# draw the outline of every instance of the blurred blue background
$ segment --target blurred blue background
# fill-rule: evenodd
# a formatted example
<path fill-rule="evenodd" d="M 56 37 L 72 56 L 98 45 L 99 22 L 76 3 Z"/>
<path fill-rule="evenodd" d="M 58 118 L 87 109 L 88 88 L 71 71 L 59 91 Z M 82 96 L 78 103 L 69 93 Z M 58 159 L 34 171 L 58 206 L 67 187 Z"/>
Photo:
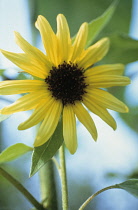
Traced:
<path fill-rule="evenodd" d="M 134 118 L 133 107 L 138 107 L 138 61 L 127 65 L 125 74 L 132 76 L 132 84 L 125 88 L 123 94 L 125 100 L 130 109 L 130 113 L 125 115 L 129 115 L 125 120 L 117 113 L 111 112 L 117 122 L 118 129 L 114 131 L 99 118 L 93 115 L 98 131 L 99 135 L 97 143 L 94 142 L 85 128 L 78 122 L 78 131 L 79 147 L 77 151 L 74 155 L 70 155 L 68 151 L 66 152 L 67 160 L 67 167 L 69 191 L 69 204 L 71 210 L 78 209 L 81 204 L 94 192 L 104 187 L 121 182 L 129 178 L 138 178 L 138 120 Z M 14 52 L 22 52 L 15 43 L 14 38 L 13 31 L 18 31 L 29 42 L 37 46 L 43 50 L 40 38 L 37 31 L 34 26 L 37 15 L 42 14 L 49 20 L 54 29 L 56 28 L 56 17 L 58 13 L 62 13 L 66 16 L 70 26 L 72 35 L 76 33 L 81 23 L 85 21 L 89 21 L 97 17 L 102 14 L 112 1 L 108 0 L 103 1 L 99 0 L 95 1 L 85 0 L 66 1 L 62 0 L 57 1 L 35 0 L 0 0 L 0 48 Z M 107 27 L 102 33 L 103 36 L 116 32 L 127 33 L 133 38 L 138 39 L 138 0 L 128 1 L 122 0 L 119 5 L 114 16 Z M 13 115 L 8 119 L 0 124 L 0 151 L 13 144 L 20 142 L 32 146 L 35 135 L 35 127 L 24 131 L 18 131 L 17 126 L 26 119 L 31 114 L 28 112 L 22 112 Z M 89 204 L 86 210 L 138 210 L 138 200 L 133 196 L 122 190 L 110 190 L 100 195 Z M 23 183 L 36 198 L 40 199 L 39 184 L 39 180 L 38 173 L 29 179 L 29 173 L 31 161 L 31 153 L 25 155 L 17 160 L 3 165 L 3 167 L 10 173 Z M 0 210 L 26 210 L 32 207 L 30 203 L 12 186 L 4 178 L 0 177 Z M 0 69 L 5 69 L 4 75 L 1 80 L 6 78 L 11 79 L 17 78 L 20 70 L 0 54 Z M 15 95 L 0 98 L 0 108 L 1 108 L 20 97 Z M 59 178 L 55 169 L 57 177 L 57 190 L 59 198 L 59 210 L 61 209 L 61 198 Z M 134 125 L 129 126 L 129 121 L 134 122 Z M 115 89 L 114 91 L 117 97 L 119 93 Z M 117 17 L 121 20 L 118 24 Z"/>

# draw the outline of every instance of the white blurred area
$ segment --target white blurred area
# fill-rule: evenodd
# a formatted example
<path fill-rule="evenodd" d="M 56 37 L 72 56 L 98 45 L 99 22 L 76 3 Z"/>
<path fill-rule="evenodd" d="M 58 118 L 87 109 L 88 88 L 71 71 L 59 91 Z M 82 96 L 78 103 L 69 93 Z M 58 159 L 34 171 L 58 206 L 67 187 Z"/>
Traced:
<path fill-rule="evenodd" d="M 111 112 L 117 122 L 117 129 L 115 132 L 99 118 L 93 115 L 98 131 L 98 138 L 97 142 L 94 142 L 90 135 L 82 125 L 78 123 L 78 141 L 79 147 L 75 155 L 70 155 L 67 150 L 67 167 L 69 180 L 73 179 L 77 182 L 81 181 L 85 182 L 86 176 L 90 183 L 95 183 L 95 189 L 97 190 L 110 184 L 114 184 L 117 182 L 124 181 L 123 176 L 130 173 L 136 167 L 138 160 L 138 135 L 134 132 L 122 121 L 117 113 Z M 28 22 L 29 22 L 29 15 L 26 3 L 26 0 L 0 0 L 0 48 L 6 50 L 14 52 L 22 52 L 16 44 L 15 44 L 13 31 L 19 31 L 23 37 L 31 43 L 31 33 Z M 5 141 L 5 146 L 7 147 L 15 143 L 21 142 L 31 146 L 35 136 L 35 130 L 34 128 L 23 131 L 18 131 L 17 129 L 18 125 L 29 117 L 30 113 L 28 112 L 16 113 L 10 118 L 3 122 L 3 127 L 2 134 Z M 109 210 L 118 210 L 117 197 L 122 195 L 122 206 L 119 210 L 129 210 L 131 207 L 131 202 L 138 204 L 138 200 L 130 195 L 124 192 L 121 194 L 120 191 L 114 193 L 114 198 L 108 199 L 108 203 L 112 208 Z M 134 12 L 132 19 L 131 31 L 130 33 L 132 37 L 138 38 L 138 17 L 138 1 L 135 0 L 133 8 Z M 138 91 L 137 93 L 138 85 L 138 74 L 137 76 L 137 81 L 127 88 L 127 98 L 129 95 L 128 104 L 133 103 L 138 104 Z M 17 70 L 14 70 L 15 66 L 3 56 L 0 55 L 1 68 L 8 68 L 7 73 L 12 75 L 11 77 L 17 74 Z M 108 183 L 103 177 L 109 172 L 114 172 L 119 174 L 122 180 L 120 178 L 110 179 Z M 133 69 L 138 69 L 138 62 L 131 64 L 129 64 L 127 72 L 131 74 L 131 65 L 133 65 Z M 9 104 L 6 102 L 0 104 L 0 108 Z M 111 191 L 109 194 L 103 195 L 105 199 L 113 193 Z M 131 200 L 128 205 L 127 200 Z M 18 97 L 16 95 L 14 99 Z"/>
<path fill-rule="evenodd" d="M 0 3 L 0 12 L 1 10 L 0 17 L 0 49 L 1 49 L 13 52 L 22 52 L 22 51 L 15 42 L 14 35 L 14 31 L 18 31 L 22 36 L 30 42 L 31 42 L 31 30 L 29 26 L 29 13 L 26 0 L 11 0 L 13 1 L 5 0 L 1 0 Z M 32 139 L 33 139 L 31 130 L 29 130 L 25 132 L 18 132 L 17 129 L 18 124 L 22 121 L 25 121 L 26 117 L 30 116 L 25 113 L 17 113 L 12 116 L 6 121 L 4 123 L 4 131 L 2 131 L 2 134 L 4 134 L 4 138 L 9 139 L 9 141 L 6 141 L 6 145 L 11 144 L 9 145 L 16 143 L 16 142 L 20 142 L 28 144 L 32 144 Z M 5 75 L 8 75 L 11 79 L 13 76 L 13 78 L 17 75 L 19 70 L 17 66 L 16 66 L 2 55 L 1 53 L 0 56 L 0 68 L 2 69 L 6 69 Z M 17 95 L 13 95 L 15 96 L 5 96 L 5 98 L 10 100 L 13 101 L 20 97 Z M 0 108 L 4 107 L 5 105 L 9 105 L 9 101 L 3 101 L 5 102 L 0 104 Z M 15 143 L 10 140 L 11 136 L 13 137 L 14 135 Z M 8 132 L 4 132 L 7 131 L 8 129 Z M 21 121 L 19 120 L 22 119 Z"/>

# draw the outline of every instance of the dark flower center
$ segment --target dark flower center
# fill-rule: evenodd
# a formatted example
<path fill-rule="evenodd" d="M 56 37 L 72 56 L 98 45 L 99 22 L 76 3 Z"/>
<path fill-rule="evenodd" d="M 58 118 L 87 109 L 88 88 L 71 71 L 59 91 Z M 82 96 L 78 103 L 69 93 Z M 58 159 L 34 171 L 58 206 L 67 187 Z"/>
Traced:
<path fill-rule="evenodd" d="M 75 104 L 75 101 L 82 101 L 82 97 L 84 93 L 86 93 L 85 87 L 86 89 L 87 85 L 85 82 L 84 72 L 82 68 L 78 68 L 78 66 L 77 64 L 69 63 L 64 62 L 64 63 L 60 65 L 57 67 L 52 67 L 52 68 L 49 73 L 49 75 L 45 80 L 45 81 L 48 85 L 48 91 L 49 89 L 52 93 L 52 96 L 56 98 L 56 99 L 60 99 L 62 101 L 63 105 L 70 104 Z"/>

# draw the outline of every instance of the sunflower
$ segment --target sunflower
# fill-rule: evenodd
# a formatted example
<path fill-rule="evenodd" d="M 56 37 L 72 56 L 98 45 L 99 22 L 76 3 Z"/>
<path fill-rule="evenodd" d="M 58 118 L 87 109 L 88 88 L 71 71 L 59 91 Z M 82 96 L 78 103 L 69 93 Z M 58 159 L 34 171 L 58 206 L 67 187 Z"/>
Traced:
<path fill-rule="evenodd" d="M 14 53 L 2 50 L 3 55 L 15 64 L 25 72 L 33 76 L 35 78 L 31 80 L 20 80 L 4 81 L 0 82 L 0 95 L 23 94 L 23 96 L 10 105 L 1 110 L 1 114 L 12 114 L 20 111 L 33 110 L 32 115 L 25 122 L 21 123 L 18 127 L 19 130 L 25 130 L 41 122 L 36 138 L 34 142 L 34 147 L 42 145 L 52 136 L 62 115 L 63 125 L 63 135 L 66 146 L 72 154 L 77 150 L 76 117 L 84 125 L 95 141 L 97 138 L 97 131 L 93 120 L 88 110 L 97 115 L 110 126 L 115 130 L 116 128 L 116 123 L 112 116 L 109 113 L 107 109 L 114 110 L 118 112 L 128 112 L 127 106 L 122 102 L 106 91 L 105 88 L 116 86 L 124 86 L 129 84 L 130 82 L 129 78 L 122 76 L 124 68 L 123 64 L 100 65 L 98 66 L 94 64 L 101 60 L 106 54 L 109 48 L 109 38 L 104 38 L 102 39 L 86 49 L 85 50 L 88 32 L 88 23 L 83 23 L 78 32 L 73 43 L 71 39 L 68 24 L 64 15 L 60 14 L 57 17 L 57 34 L 54 33 L 48 21 L 42 16 L 38 16 L 36 23 L 36 27 L 40 32 L 46 54 L 42 53 L 39 49 L 31 45 L 17 32 L 15 33 L 16 42 L 25 53 Z"/>

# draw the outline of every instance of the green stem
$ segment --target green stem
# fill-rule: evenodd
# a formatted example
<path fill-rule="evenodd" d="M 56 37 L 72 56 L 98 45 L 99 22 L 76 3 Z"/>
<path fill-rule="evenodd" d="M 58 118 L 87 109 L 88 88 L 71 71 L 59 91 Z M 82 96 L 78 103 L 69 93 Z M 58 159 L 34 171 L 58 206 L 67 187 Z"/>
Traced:
<path fill-rule="evenodd" d="M 101 193 L 107 190 L 112 189 L 118 188 L 118 185 L 111 185 L 113 186 L 109 186 L 98 191 L 87 199 L 81 206 L 79 209 L 79 210 L 83 210 L 89 203 L 91 200 Z"/>
<path fill-rule="evenodd" d="M 56 210 L 58 209 L 57 204 L 57 200 L 56 189 L 55 182 L 54 171 L 53 164 L 52 160 L 50 160 L 40 169 L 39 173 L 40 177 L 41 196 L 43 204 L 43 206 L 49 210 Z"/>
<path fill-rule="evenodd" d="M 35 206 L 37 210 L 46 210 L 31 194 L 25 189 L 27 188 L 23 188 L 25 187 L 21 184 L 14 178 L 8 173 L 3 169 L 0 167 L 0 174 L 4 177 L 11 183 L 28 199 L 33 205 L 34 206 Z"/>
<path fill-rule="evenodd" d="M 63 210 L 68 210 L 68 196 L 67 183 L 66 168 L 65 160 L 65 156 L 64 145 L 62 145 L 59 150 L 60 164 L 60 173 L 62 188 L 62 204 Z"/>
<path fill-rule="evenodd" d="M 56 167 L 59 172 L 60 170 L 60 166 L 56 158 L 54 157 L 52 157 L 52 160 Z"/>

